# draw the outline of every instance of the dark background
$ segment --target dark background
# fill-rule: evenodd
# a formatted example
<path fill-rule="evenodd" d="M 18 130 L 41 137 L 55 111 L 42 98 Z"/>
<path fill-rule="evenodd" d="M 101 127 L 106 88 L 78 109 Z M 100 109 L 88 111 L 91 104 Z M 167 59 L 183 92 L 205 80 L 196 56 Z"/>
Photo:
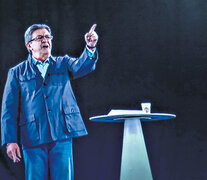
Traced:
<path fill-rule="evenodd" d="M 149 100 L 152 104 L 152 112 L 171 113 L 178 115 L 176 119 L 162 121 L 142 123 L 152 172 L 154 180 L 207 180 L 206 154 L 207 148 L 206 114 L 207 102 L 206 66 L 207 54 L 207 0 L 96 0 L 37 0 L 0 0 L 0 89 L 1 99 L 7 74 L 9 68 L 27 58 L 27 51 L 24 45 L 23 35 L 28 26 L 34 23 L 45 23 L 51 27 L 54 37 L 52 55 L 59 55 L 68 54 L 75 57 L 79 56 L 85 46 L 84 35 L 90 28 L 94 22 L 98 24 L 96 30 L 99 35 L 98 49 L 99 53 L 99 60 L 96 70 L 87 76 L 73 82 L 73 87 L 87 127 L 89 135 L 78 139 L 74 139 L 74 152 L 75 180 L 118 180 L 120 173 L 121 151 L 122 145 L 123 123 L 100 123 L 88 121 L 89 117 L 108 113 L 112 109 L 141 109 L 140 103 Z M 0 152 L 0 179 L 7 180 L 24 180 L 24 163 L 14 164 L 7 158 L 4 146 Z"/>

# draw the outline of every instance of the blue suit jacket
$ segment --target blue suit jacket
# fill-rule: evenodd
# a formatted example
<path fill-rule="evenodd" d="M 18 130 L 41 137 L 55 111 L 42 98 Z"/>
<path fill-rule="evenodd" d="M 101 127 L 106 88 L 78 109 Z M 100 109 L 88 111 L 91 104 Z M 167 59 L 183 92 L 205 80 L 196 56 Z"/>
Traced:
<path fill-rule="evenodd" d="M 48 142 L 86 135 L 87 135 L 87 131 L 83 122 L 71 85 L 70 80 L 72 79 L 81 77 L 94 70 L 98 58 L 97 51 L 94 59 L 88 56 L 86 48 L 79 58 L 72 58 L 67 55 L 59 57 L 51 57 L 50 61 L 51 61 L 44 79 L 42 77 L 36 66 L 33 65 L 31 55 L 29 55 L 28 59 L 9 70 L 7 80 L 4 91 L 2 103 L 1 124 L 2 144 L 14 142 L 18 142 L 18 137 L 19 135 L 22 145 L 28 147 L 33 146 Z"/>

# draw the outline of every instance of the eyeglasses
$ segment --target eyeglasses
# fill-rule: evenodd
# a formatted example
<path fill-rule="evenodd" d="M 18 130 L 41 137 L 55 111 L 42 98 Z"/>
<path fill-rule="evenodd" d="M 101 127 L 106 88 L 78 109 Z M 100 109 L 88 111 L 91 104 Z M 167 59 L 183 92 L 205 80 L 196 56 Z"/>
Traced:
<path fill-rule="evenodd" d="M 37 36 L 29 41 L 29 42 L 36 41 L 41 41 L 45 38 L 48 40 L 52 40 L 53 38 L 53 36 L 49 35 L 39 35 Z"/>

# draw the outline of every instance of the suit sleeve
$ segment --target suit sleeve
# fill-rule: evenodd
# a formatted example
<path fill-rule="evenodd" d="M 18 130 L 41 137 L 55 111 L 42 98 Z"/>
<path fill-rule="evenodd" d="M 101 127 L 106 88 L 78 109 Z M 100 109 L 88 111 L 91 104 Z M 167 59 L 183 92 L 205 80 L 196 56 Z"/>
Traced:
<path fill-rule="evenodd" d="M 18 82 L 15 76 L 14 71 L 13 69 L 10 69 L 8 73 L 8 75 L 6 83 L 4 90 L 2 102 L 1 119 L 1 133 L 2 143 L 1 141 L 2 146 L 5 144 L 13 142 L 17 142 L 17 126 L 19 114 L 18 108 L 19 110 L 19 89 Z"/>
<path fill-rule="evenodd" d="M 94 56 L 91 56 L 89 51 L 85 48 L 83 52 L 79 58 L 74 58 L 67 56 L 68 62 L 67 61 L 69 71 L 72 73 L 74 79 L 81 77 L 95 70 L 96 65 L 98 58 L 98 53 L 96 49 Z"/>

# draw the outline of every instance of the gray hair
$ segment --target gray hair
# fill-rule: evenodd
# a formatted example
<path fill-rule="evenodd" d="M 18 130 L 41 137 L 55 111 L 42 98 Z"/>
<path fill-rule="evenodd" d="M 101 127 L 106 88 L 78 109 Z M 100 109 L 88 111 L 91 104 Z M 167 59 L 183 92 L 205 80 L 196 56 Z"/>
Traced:
<path fill-rule="evenodd" d="M 25 43 L 26 44 L 30 41 L 32 40 L 32 35 L 35 30 L 42 29 L 46 29 L 51 35 L 51 30 L 49 26 L 45 24 L 34 24 L 32 25 L 26 30 L 24 35 Z"/>

